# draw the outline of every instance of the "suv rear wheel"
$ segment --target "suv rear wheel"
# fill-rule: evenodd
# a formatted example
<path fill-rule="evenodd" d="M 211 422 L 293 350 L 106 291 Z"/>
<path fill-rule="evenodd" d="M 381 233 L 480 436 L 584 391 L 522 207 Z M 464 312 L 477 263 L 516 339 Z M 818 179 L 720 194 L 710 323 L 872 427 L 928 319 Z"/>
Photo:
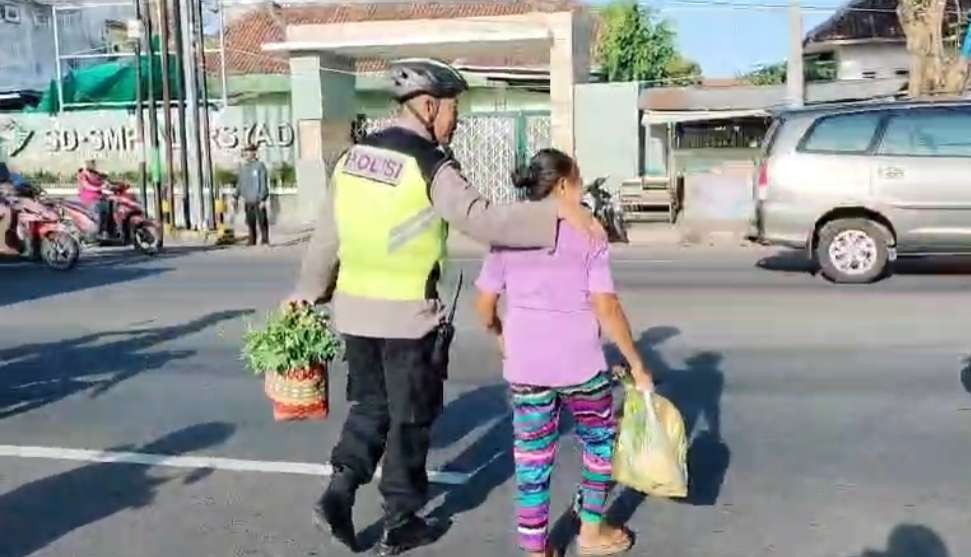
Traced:
<path fill-rule="evenodd" d="M 890 254 L 888 243 L 888 234 L 882 226 L 866 218 L 837 219 L 824 225 L 820 231 L 815 254 L 823 274 L 828 279 L 836 283 L 857 284 L 871 283 L 883 277 L 887 273 Z"/>

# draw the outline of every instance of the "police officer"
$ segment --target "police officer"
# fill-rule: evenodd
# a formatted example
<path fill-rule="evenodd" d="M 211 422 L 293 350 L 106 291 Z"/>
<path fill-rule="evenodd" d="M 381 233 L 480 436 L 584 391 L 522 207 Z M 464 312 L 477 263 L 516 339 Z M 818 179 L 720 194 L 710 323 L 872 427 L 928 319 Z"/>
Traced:
<path fill-rule="evenodd" d="M 350 408 L 341 436 L 330 457 L 334 476 L 315 510 L 316 522 L 353 550 L 358 548 L 351 514 L 357 488 L 371 480 L 380 459 L 385 459 L 379 489 L 384 500 L 384 530 L 377 548 L 378 555 L 393 555 L 435 541 L 447 526 L 419 518 L 416 513 L 426 503 L 428 487 L 426 464 L 431 426 L 442 410 L 444 372 L 431 363 L 436 333 L 444 312 L 437 288 L 449 224 L 483 243 L 513 247 L 554 247 L 557 219 L 564 219 L 596 236 L 603 232 L 589 213 L 575 205 L 555 201 L 497 206 L 480 196 L 463 177 L 448 148 L 457 123 L 457 98 L 469 87 L 460 73 L 449 65 L 432 59 L 406 59 L 391 64 L 392 94 L 403 107 L 393 127 L 363 138 L 338 159 L 322 216 L 309 245 L 291 301 L 319 302 L 332 287 L 335 325 L 345 338 Z"/>

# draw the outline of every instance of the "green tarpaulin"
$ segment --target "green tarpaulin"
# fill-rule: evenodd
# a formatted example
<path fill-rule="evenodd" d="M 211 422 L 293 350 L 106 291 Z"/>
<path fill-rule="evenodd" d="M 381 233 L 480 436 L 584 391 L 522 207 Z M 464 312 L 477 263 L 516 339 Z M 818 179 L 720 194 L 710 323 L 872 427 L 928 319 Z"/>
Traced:
<path fill-rule="evenodd" d="M 122 105 L 126 103 L 134 104 L 136 97 L 136 73 L 135 60 L 130 58 L 125 60 L 101 64 L 70 72 L 62 79 L 63 95 L 66 110 L 96 109 Z M 39 103 L 31 112 L 57 113 L 60 106 L 56 81 L 52 81 Z M 162 76 L 160 59 L 156 54 L 152 70 L 156 99 L 161 99 Z M 144 56 L 139 59 L 141 74 L 143 100 L 148 98 L 149 66 L 148 57 Z M 172 98 L 179 98 L 177 73 L 173 64 L 169 64 L 169 80 Z M 72 103 L 94 103 L 86 106 L 74 107 Z"/>

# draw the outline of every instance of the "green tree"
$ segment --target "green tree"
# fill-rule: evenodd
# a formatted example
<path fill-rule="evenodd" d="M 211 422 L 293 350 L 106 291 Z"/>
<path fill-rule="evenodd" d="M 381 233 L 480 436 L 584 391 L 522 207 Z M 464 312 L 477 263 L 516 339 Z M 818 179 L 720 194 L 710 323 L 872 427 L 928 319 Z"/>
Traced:
<path fill-rule="evenodd" d="M 774 64 L 768 64 L 759 66 L 752 71 L 740 76 L 741 80 L 749 84 L 759 86 L 780 85 L 786 83 L 787 73 L 787 66 L 786 61 Z"/>
<path fill-rule="evenodd" d="M 750 72 L 738 76 L 740 80 L 751 85 L 762 86 L 781 85 L 787 83 L 787 63 L 784 61 L 780 63 L 760 65 Z M 833 61 L 813 58 L 806 58 L 804 68 L 805 81 L 809 83 L 831 81 L 836 79 L 836 68 Z"/>
<path fill-rule="evenodd" d="M 702 80 L 702 70 L 699 64 L 689 59 L 677 55 L 670 60 L 666 68 L 668 82 L 665 84 L 671 86 L 687 86 L 700 84 Z"/>
<path fill-rule="evenodd" d="M 682 57 L 676 50 L 676 34 L 667 21 L 657 18 L 654 12 L 632 0 L 615 0 L 601 12 L 601 29 L 597 49 L 597 58 L 608 81 L 640 81 L 653 82 L 660 85 L 686 85 L 699 81 L 701 72 L 697 64 Z"/>

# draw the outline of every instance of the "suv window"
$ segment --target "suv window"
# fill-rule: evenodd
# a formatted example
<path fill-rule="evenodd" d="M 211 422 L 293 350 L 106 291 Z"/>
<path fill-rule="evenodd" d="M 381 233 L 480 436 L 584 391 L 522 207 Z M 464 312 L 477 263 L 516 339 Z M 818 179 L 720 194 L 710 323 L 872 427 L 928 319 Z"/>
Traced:
<path fill-rule="evenodd" d="M 888 123 L 879 151 L 883 155 L 941 157 L 971 157 L 971 109 L 963 110 L 947 109 L 905 113 L 893 116 Z"/>
<path fill-rule="evenodd" d="M 863 154 L 869 149 L 876 131 L 883 117 L 883 113 L 871 112 L 863 113 L 842 115 L 826 117 L 818 120 L 803 140 L 800 150 L 810 152 L 850 154 Z"/>

